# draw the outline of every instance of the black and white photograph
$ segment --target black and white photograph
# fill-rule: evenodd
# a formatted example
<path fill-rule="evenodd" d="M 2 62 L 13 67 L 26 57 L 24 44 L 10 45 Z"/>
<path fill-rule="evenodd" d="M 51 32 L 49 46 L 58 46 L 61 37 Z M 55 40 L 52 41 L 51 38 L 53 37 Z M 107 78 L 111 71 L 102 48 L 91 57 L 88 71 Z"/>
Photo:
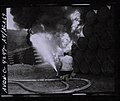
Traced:
<path fill-rule="evenodd" d="M 67 94 L 72 95 L 76 95 L 97 94 L 110 94 L 115 92 L 115 58 L 114 49 L 115 45 L 114 30 L 114 5 L 102 5 L 92 6 L 89 4 L 73 4 L 71 5 L 44 5 L 28 7 L 10 7 L 6 8 L 6 19 L 7 41 L 7 59 L 8 95 L 11 95 L 13 97 L 18 95 L 25 96 L 31 96 L 36 97 L 46 95 L 58 95 L 60 94 L 65 95 Z"/>

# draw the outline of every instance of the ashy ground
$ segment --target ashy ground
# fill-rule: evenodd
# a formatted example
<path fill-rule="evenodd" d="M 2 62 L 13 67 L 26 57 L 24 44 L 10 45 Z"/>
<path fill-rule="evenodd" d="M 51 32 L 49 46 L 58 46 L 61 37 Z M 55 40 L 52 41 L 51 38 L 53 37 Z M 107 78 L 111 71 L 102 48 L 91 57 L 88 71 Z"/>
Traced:
<path fill-rule="evenodd" d="M 15 64 L 13 65 L 8 65 L 8 79 L 40 79 L 52 79 L 56 78 L 56 73 L 52 67 L 50 65 L 46 64 L 34 66 L 32 65 L 19 64 Z M 95 92 L 110 92 L 110 93 L 114 92 L 114 85 L 115 87 L 114 77 L 109 77 L 102 75 L 83 74 L 80 74 L 75 77 L 77 77 L 84 78 L 90 80 L 91 84 L 92 85 L 88 88 L 84 90 L 78 92 L 94 93 Z M 29 88 L 32 89 L 41 91 L 48 90 L 52 90 L 64 88 L 65 85 L 58 81 L 54 82 L 20 82 Z M 11 94 L 35 94 L 35 93 L 25 90 L 21 87 L 15 84 L 8 84 L 8 93 Z M 75 80 L 73 81 L 67 81 L 67 82 L 69 85 L 70 86 L 69 89 L 72 89 L 86 85 L 86 82 L 82 81 L 79 81 Z"/>

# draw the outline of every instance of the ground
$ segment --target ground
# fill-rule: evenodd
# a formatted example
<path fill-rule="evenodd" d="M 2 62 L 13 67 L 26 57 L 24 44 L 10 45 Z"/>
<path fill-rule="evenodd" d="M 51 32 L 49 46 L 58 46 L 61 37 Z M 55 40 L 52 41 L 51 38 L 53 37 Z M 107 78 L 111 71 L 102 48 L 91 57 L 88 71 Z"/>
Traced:
<path fill-rule="evenodd" d="M 13 79 L 40 79 L 47 78 L 47 79 L 51 78 L 56 78 L 56 73 L 52 67 L 50 65 L 46 64 L 33 66 L 34 65 L 19 64 L 16 64 L 12 65 L 8 65 L 8 80 Z M 114 79 L 113 77 L 109 77 L 102 75 L 83 74 L 80 74 L 75 77 L 77 77 L 84 78 L 90 80 L 91 84 L 92 85 L 88 88 L 84 90 L 78 92 L 94 93 L 95 92 L 110 92 L 110 93 L 114 92 Z M 20 82 L 29 88 L 31 89 L 43 91 L 48 90 L 53 90 L 63 88 L 65 87 L 61 82 L 58 81 L 54 82 Z M 14 84 L 8 84 L 8 93 L 11 94 L 36 94 L 32 92 L 30 92 L 25 90 L 19 86 Z M 75 81 L 68 81 L 66 82 L 70 85 L 69 89 L 71 89 L 84 86 L 85 84 L 86 86 L 86 82 L 74 80 Z"/>

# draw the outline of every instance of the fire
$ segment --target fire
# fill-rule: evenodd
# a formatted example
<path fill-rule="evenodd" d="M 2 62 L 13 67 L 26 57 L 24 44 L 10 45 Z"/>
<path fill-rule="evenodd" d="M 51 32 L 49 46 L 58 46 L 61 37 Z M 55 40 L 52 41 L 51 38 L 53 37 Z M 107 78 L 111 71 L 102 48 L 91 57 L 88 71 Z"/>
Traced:
<path fill-rule="evenodd" d="M 71 33 L 75 34 L 72 36 L 77 36 L 77 40 L 79 37 L 85 37 L 82 31 L 84 25 L 83 25 L 80 23 L 81 19 L 80 15 L 81 17 L 81 13 L 77 10 L 75 10 L 70 16 L 70 18 L 72 22 L 71 29 Z M 78 33 L 73 33 L 76 31 L 78 31 Z M 74 40 L 74 39 L 73 38 L 73 40 Z M 76 39 L 75 38 L 75 40 L 76 40 Z"/>
<path fill-rule="evenodd" d="M 44 61 L 50 63 L 50 64 L 54 69 L 57 73 L 58 72 L 57 69 L 56 65 L 56 61 L 59 57 L 60 56 L 64 56 L 64 52 L 70 52 L 71 50 L 72 42 L 68 34 L 63 32 L 64 33 L 59 34 L 59 36 L 57 36 L 58 38 L 56 38 L 50 34 L 46 32 L 47 33 L 42 33 L 44 32 L 40 33 L 41 32 L 37 33 L 33 34 L 30 38 L 31 43 L 32 41 L 33 47 L 35 47 L 38 53 L 42 58 Z M 58 44 L 58 40 L 57 39 L 59 38 L 60 44 Z"/>
<path fill-rule="evenodd" d="M 63 31 L 58 32 L 57 31 L 55 35 L 49 33 L 44 31 L 45 32 L 40 32 L 34 33 L 30 38 L 31 43 L 32 41 L 33 47 L 35 47 L 39 54 L 43 59 L 44 61 L 49 63 L 54 69 L 58 74 L 58 71 L 56 65 L 56 61 L 60 59 L 57 58 L 62 58 L 64 57 L 64 53 L 70 53 L 71 51 L 71 49 L 73 42 L 69 36 L 69 34 L 68 33 Z M 80 12 L 76 10 L 76 11 L 71 14 L 70 16 L 72 21 L 71 32 L 74 32 L 75 31 L 77 27 L 80 29 L 79 26 L 80 28 L 79 24 L 80 26 Z M 45 31 L 44 25 L 42 27 Z M 80 32 L 79 35 L 80 33 L 82 37 L 82 35 Z M 72 33 L 74 34 L 76 33 Z"/>

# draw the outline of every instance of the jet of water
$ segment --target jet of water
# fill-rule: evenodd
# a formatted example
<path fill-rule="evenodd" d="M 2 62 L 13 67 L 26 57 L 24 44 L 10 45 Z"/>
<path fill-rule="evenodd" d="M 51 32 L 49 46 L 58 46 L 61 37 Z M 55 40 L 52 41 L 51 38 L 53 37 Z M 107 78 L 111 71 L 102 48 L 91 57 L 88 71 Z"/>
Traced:
<path fill-rule="evenodd" d="M 30 41 L 32 42 L 33 46 L 34 47 L 35 47 L 40 55 L 41 57 L 42 55 L 43 60 L 49 63 L 50 63 L 50 64 L 54 69 L 57 73 L 56 64 L 55 66 L 54 56 L 53 55 L 54 51 L 51 45 L 49 40 L 46 36 L 46 33 L 37 33 L 35 34 L 30 37 Z"/>

